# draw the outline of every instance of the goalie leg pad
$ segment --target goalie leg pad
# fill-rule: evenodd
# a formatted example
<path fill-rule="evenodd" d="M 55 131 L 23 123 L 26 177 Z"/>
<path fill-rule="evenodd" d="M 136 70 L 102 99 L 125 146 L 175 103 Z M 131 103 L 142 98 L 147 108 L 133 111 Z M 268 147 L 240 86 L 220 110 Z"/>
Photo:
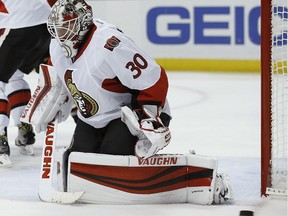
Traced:
<path fill-rule="evenodd" d="M 132 156 L 105 155 L 101 154 L 72 152 L 69 157 L 68 170 L 68 191 L 71 192 L 81 190 L 86 191 L 79 201 L 86 203 L 111 204 L 128 204 L 183 203 L 187 202 L 197 204 L 211 204 L 213 200 L 214 182 L 214 176 L 216 172 L 217 161 L 210 158 L 190 154 L 188 155 L 158 155 L 145 159 Z"/>

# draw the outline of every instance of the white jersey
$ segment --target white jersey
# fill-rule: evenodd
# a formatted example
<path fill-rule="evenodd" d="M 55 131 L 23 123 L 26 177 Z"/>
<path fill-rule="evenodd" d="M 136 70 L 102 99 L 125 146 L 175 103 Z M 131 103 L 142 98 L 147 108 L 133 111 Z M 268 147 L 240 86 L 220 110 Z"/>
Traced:
<path fill-rule="evenodd" d="M 16 29 L 21 28 L 33 26 L 41 24 L 46 23 L 52 7 L 48 4 L 53 4 L 56 0 L 0 0 L 0 28 Z"/>
<path fill-rule="evenodd" d="M 146 104 L 150 104 L 164 106 L 166 98 L 168 86 L 168 81 L 165 71 L 146 53 L 142 50 L 129 38 L 122 33 L 113 25 L 97 20 L 94 25 L 82 47 L 73 61 L 69 58 L 65 57 L 56 38 L 51 41 L 50 50 L 51 60 L 58 75 L 73 98 L 74 102 L 78 109 L 78 117 L 83 121 L 96 128 L 100 128 L 105 126 L 112 120 L 120 117 L 122 107 L 126 105 L 131 105 L 132 100 L 132 106 Z"/>

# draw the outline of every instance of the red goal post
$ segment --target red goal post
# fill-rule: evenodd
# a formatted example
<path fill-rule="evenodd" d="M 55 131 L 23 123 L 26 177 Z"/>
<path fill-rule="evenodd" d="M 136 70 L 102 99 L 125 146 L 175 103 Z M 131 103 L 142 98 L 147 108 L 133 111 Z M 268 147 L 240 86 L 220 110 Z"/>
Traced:
<path fill-rule="evenodd" d="M 287 43 L 288 25 L 288 0 L 261 0 L 261 195 L 287 195 L 287 156 L 288 134 L 288 77 L 287 73 L 288 49 Z"/>

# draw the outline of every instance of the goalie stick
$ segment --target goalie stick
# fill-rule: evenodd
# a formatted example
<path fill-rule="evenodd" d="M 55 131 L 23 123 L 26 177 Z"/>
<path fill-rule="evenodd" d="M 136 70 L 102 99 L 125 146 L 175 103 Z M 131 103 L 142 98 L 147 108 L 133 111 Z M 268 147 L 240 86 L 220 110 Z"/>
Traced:
<path fill-rule="evenodd" d="M 48 202 L 64 204 L 71 204 L 76 202 L 84 193 L 84 191 L 76 192 L 63 192 L 57 191 L 53 188 L 52 184 L 53 168 L 53 162 L 54 152 L 56 149 L 56 138 L 58 119 L 57 114 L 55 119 L 50 122 L 47 126 L 42 154 L 41 171 L 40 176 L 40 181 L 38 194 L 40 199 L 45 202 Z"/>

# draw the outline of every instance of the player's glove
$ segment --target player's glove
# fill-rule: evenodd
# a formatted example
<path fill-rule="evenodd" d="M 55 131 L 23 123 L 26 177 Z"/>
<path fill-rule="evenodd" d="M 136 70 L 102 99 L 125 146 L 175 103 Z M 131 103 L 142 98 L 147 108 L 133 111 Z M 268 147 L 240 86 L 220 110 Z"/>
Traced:
<path fill-rule="evenodd" d="M 159 116 L 154 114 L 151 110 L 143 106 L 142 109 L 132 111 L 129 107 L 122 107 L 122 115 L 121 120 L 126 124 L 132 135 L 137 136 L 138 140 L 135 147 L 135 152 L 136 156 L 141 157 L 148 158 L 156 154 L 160 150 L 169 144 L 171 139 L 171 135 L 170 131 L 168 127 L 164 126 Z"/>

